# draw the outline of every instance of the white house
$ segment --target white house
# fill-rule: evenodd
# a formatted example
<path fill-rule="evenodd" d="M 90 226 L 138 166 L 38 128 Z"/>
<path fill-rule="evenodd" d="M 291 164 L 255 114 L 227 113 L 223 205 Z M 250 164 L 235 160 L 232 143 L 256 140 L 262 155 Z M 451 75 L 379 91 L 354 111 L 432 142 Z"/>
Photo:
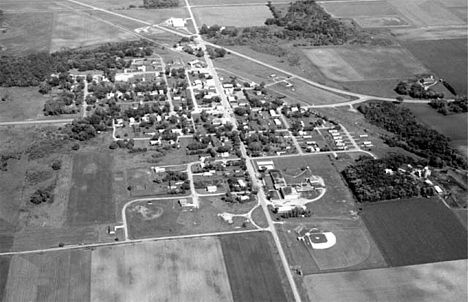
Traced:
<path fill-rule="evenodd" d="M 207 192 L 210 193 L 215 193 L 217 190 L 217 186 L 207 186 L 206 189 Z"/>

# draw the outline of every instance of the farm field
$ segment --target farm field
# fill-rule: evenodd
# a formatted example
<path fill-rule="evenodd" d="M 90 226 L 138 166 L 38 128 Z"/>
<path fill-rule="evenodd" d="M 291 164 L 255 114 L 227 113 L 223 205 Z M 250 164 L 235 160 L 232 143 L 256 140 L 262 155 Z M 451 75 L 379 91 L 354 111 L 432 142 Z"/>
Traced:
<path fill-rule="evenodd" d="M 114 162 L 112 154 L 106 153 L 89 152 L 76 154 L 73 160 L 72 182 L 69 197 L 67 212 L 67 225 L 74 226 L 94 225 L 97 223 L 111 223 L 115 221 L 115 211 L 113 201 L 113 194 L 112 181 L 113 179 L 112 170 Z"/>
<path fill-rule="evenodd" d="M 252 4 L 256 3 L 260 4 L 264 4 L 266 3 L 262 0 L 189 0 L 190 5 L 193 6 L 201 6 L 210 5 L 214 6 L 233 5 Z M 284 0 L 272 0 L 271 2 L 273 3 L 280 2 L 284 2 Z"/>
<path fill-rule="evenodd" d="M 71 48 L 84 47 L 96 44 L 111 42 L 118 42 L 138 39 L 136 37 L 117 28 L 109 24 L 107 24 L 91 16 L 87 15 L 72 13 L 55 13 L 53 29 L 50 51 L 52 52 L 57 51 L 63 48 Z"/>
<path fill-rule="evenodd" d="M 87 251 L 74 250 L 70 251 L 50 252 L 41 254 L 21 255 L 13 256 L 7 274 L 8 278 L 6 284 L 4 296 L 4 301 L 88 301 L 90 290 L 90 264 L 91 252 Z"/>
<path fill-rule="evenodd" d="M 451 40 L 436 40 L 414 41 L 410 41 L 403 44 L 420 62 L 439 77 L 447 81 L 455 90 L 458 94 L 462 95 L 467 93 L 467 83 L 468 79 L 466 67 L 468 63 L 467 54 L 468 52 L 467 39 L 453 39 Z"/>
<path fill-rule="evenodd" d="M 214 25 L 225 26 L 235 26 L 239 27 L 258 26 L 262 26 L 267 18 L 271 18 L 272 15 L 268 7 L 264 4 L 260 4 L 257 6 L 232 6 L 227 8 L 225 7 L 196 7 L 192 8 L 193 13 L 197 23 L 200 26 L 204 24 L 210 26 Z"/>
<path fill-rule="evenodd" d="M 222 249 L 222 244 L 216 237 L 204 237 L 193 239 L 171 240 L 113 247 L 100 248 L 93 252 L 91 268 L 91 301 L 107 301 L 111 299 L 117 301 L 233 301 Z"/>
<path fill-rule="evenodd" d="M 190 18 L 188 11 L 184 8 L 169 8 L 167 9 L 134 9 L 117 11 L 117 13 L 124 15 L 153 24 L 159 24 L 171 18 Z"/>
<path fill-rule="evenodd" d="M 390 266 L 400 266 L 461 259 L 467 259 L 467 233 L 465 229 L 451 210 L 445 207 L 443 203 L 436 198 L 429 199 L 418 198 L 370 204 L 365 204 L 362 217 L 366 225 L 380 249 L 385 259 Z"/>
<path fill-rule="evenodd" d="M 303 50 L 311 62 L 320 68 L 321 72 L 330 79 L 340 82 L 374 80 L 409 78 L 416 74 L 426 73 L 427 71 L 411 54 L 411 53 L 400 47 L 393 47 L 353 48 L 346 48 L 312 48 Z"/>
<path fill-rule="evenodd" d="M 5 288 L 8 277 L 8 273 L 10 265 L 11 260 L 11 256 L 0 256 L 0 301 L 5 301 L 3 300 L 5 293 Z"/>
<path fill-rule="evenodd" d="M 288 258 L 289 265 L 299 268 L 303 275 L 332 272 L 379 268 L 388 266 L 386 262 L 364 224 L 361 220 L 344 219 L 338 220 L 332 220 L 317 218 L 310 219 L 303 218 L 299 219 L 286 219 L 287 223 L 277 227 L 277 230 Z M 332 232 L 336 238 L 336 244 L 329 248 L 325 249 L 314 249 L 306 247 L 303 242 L 297 240 L 297 227 L 302 227 L 304 231 L 308 231 L 313 228 L 328 232 Z"/>
<path fill-rule="evenodd" d="M 468 113 L 462 113 L 445 116 L 437 112 L 436 110 L 425 104 L 405 104 L 405 107 L 409 108 L 412 112 L 421 122 L 430 127 L 431 127 L 452 140 L 450 144 L 468 156 L 467 152 L 468 142 Z"/>
<path fill-rule="evenodd" d="M 289 301 L 292 296 L 280 261 L 275 261 L 276 255 L 274 257 L 269 244 L 269 234 L 265 233 L 255 232 L 256 233 L 243 234 L 225 235 L 219 237 L 229 278 L 233 299 L 236 302 L 251 301 Z"/>
<path fill-rule="evenodd" d="M 313 275 L 306 276 L 303 280 L 310 301 L 358 301 L 362 302 L 381 301 L 466 301 L 467 297 L 467 260 L 462 260 L 392 268 L 377 269 Z"/>

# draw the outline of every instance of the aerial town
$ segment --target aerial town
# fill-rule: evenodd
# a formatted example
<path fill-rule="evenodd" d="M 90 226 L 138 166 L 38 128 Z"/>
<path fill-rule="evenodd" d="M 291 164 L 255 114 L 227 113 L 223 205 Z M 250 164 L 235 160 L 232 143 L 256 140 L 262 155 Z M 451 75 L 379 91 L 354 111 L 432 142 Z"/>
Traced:
<path fill-rule="evenodd" d="M 175 0 L 22 0 L 0 3 L 0 302 L 35 301 L 359 301 L 468 301 L 468 198 L 467 2 L 456 0 L 353 0 L 349 1 Z"/>

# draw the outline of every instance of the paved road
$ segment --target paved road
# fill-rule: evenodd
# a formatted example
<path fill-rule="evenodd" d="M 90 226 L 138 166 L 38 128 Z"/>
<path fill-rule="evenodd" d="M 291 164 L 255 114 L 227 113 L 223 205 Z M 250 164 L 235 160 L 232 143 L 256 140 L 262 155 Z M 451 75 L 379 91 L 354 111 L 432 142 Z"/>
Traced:
<path fill-rule="evenodd" d="M 72 119 L 56 119 L 54 120 L 41 120 L 21 121 L 1 122 L 0 121 L 0 126 L 5 126 L 24 125 L 45 124 L 59 124 L 70 123 L 74 120 Z"/>

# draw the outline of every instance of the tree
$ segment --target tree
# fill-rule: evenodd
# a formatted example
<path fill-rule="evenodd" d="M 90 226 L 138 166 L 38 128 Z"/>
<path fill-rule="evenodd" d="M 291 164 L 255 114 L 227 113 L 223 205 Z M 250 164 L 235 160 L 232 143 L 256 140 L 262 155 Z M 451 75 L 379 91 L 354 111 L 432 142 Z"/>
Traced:
<path fill-rule="evenodd" d="M 62 165 L 62 162 L 59 160 L 54 160 L 51 166 L 53 170 L 60 170 Z"/>

